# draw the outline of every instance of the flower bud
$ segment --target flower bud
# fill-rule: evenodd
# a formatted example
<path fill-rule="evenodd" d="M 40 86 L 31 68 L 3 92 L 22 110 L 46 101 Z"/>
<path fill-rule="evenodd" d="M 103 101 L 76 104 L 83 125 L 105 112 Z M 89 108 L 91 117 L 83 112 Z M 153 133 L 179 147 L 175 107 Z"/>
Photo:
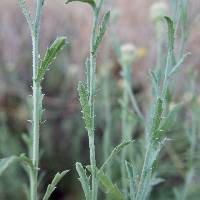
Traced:
<path fill-rule="evenodd" d="M 131 44 L 126 44 L 120 47 L 122 48 L 120 49 L 121 53 L 121 62 L 123 66 L 127 66 L 132 64 L 136 56 L 137 52 L 137 50 L 135 46 Z"/>
<path fill-rule="evenodd" d="M 166 3 L 162 2 L 159 2 L 155 3 L 151 6 L 150 11 L 151 19 L 152 17 L 153 21 L 155 21 L 162 18 L 167 15 L 168 7 L 168 5 Z"/>

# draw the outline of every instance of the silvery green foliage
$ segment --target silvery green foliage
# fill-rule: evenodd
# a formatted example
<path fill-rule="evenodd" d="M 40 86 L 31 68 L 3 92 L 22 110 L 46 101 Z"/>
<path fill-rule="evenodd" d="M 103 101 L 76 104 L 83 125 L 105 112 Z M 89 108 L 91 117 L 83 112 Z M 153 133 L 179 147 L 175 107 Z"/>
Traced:
<path fill-rule="evenodd" d="M 173 20 L 168 17 L 164 17 L 167 23 L 168 31 L 168 49 L 165 69 L 164 78 L 161 88 L 160 85 L 159 78 L 155 72 L 151 72 L 152 82 L 155 98 L 153 102 L 153 107 L 151 115 L 149 120 L 147 124 L 146 133 L 147 145 L 145 158 L 141 175 L 140 179 L 135 198 L 137 200 L 145 200 L 148 196 L 152 186 L 153 177 L 154 165 L 163 146 L 166 140 L 165 132 L 169 129 L 174 119 L 175 115 L 179 109 L 178 105 L 170 113 L 168 108 L 167 91 L 169 88 L 169 84 L 175 72 L 179 69 L 187 55 L 188 54 L 184 55 L 177 63 L 174 51 L 175 35 L 175 26 Z"/>
<path fill-rule="evenodd" d="M 194 71 L 190 72 L 189 78 L 188 89 L 192 96 L 191 103 L 190 101 L 190 106 L 192 106 L 187 109 L 187 115 L 188 113 L 190 117 L 188 121 L 184 124 L 186 138 L 190 147 L 186 149 L 186 159 L 184 164 L 186 169 L 185 176 L 183 177 L 184 181 L 183 186 L 174 188 L 175 199 L 178 200 L 185 200 L 190 198 L 198 191 L 199 191 L 198 187 L 194 187 L 195 185 L 199 185 L 199 181 L 197 177 L 198 177 L 198 174 L 199 160 L 196 155 L 199 155 L 198 141 L 199 141 L 199 132 L 200 128 L 199 124 L 199 118 L 200 112 L 197 95 L 196 71 L 193 69 Z"/>
<path fill-rule="evenodd" d="M 93 25 L 92 29 L 92 33 L 90 41 L 90 53 L 89 57 L 86 61 L 86 83 L 82 82 L 79 82 L 78 88 L 83 117 L 88 134 L 89 142 L 90 153 L 91 175 L 91 187 L 89 183 L 88 178 L 82 165 L 79 163 L 76 164 L 76 168 L 78 172 L 85 196 L 86 199 L 96 200 L 97 198 L 98 187 L 98 183 L 96 171 L 96 162 L 94 136 L 94 129 L 95 131 L 94 123 L 95 113 L 94 109 L 95 103 L 96 81 L 96 57 L 99 46 L 105 34 L 108 24 L 110 16 L 110 12 L 106 13 L 101 22 L 100 17 L 100 13 L 102 6 L 105 1 L 101 0 L 97 3 L 93 0 L 70 0 L 65 3 L 77 1 L 89 4 L 92 8 L 94 12 Z"/>
<path fill-rule="evenodd" d="M 20 161 L 29 166 L 30 170 L 26 170 L 29 172 L 30 186 L 30 200 L 37 200 L 38 198 L 37 190 L 39 182 L 38 177 L 39 153 L 40 122 L 41 123 L 43 109 L 42 102 L 44 96 L 41 91 L 41 82 L 43 79 L 47 70 L 59 53 L 66 43 L 66 38 L 64 37 L 57 38 L 50 48 L 48 48 L 44 57 L 40 63 L 39 56 L 40 58 L 39 49 L 39 40 L 40 24 L 43 11 L 44 0 L 37 0 L 36 3 L 35 19 L 32 19 L 28 8 L 25 0 L 19 0 L 19 4 L 25 17 L 30 29 L 32 40 L 32 47 L 33 67 L 32 65 L 33 71 L 33 81 L 32 110 L 33 110 L 32 115 L 32 137 L 31 139 L 32 143 L 28 142 L 27 144 L 30 145 L 29 150 L 32 154 L 30 159 L 24 156 L 17 157 L 15 156 L 8 159 L 2 161 L 2 169 L 6 169 L 9 165 L 15 161 Z M 55 187 L 60 180 L 68 171 L 65 171 L 61 173 L 57 173 L 52 182 L 48 187 L 44 199 L 47 200 L 55 189 Z"/>
<path fill-rule="evenodd" d="M 126 141 L 125 141 L 115 147 L 108 158 L 107 159 L 103 164 L 99 170 L 96 166 L 95 169 L 98 180 L 100 183 L 102 187 L 101 187 L 103 191 L 110 200 L 125 200 L 124 194 L 120 191 L 117 185 L 112 182 L 110 178 L 106 175 L 105 176 L 104 170 L 109 163 L 110 162 L 111 162 L 116 155 L 121 152 L 124 148 L 133 143 L 133 141 L 130 140 Z M 82 166 L 82 165 L 79 164 L 79 168 L 80 166 L 82 167 L 78 170 L 80 178 L 81 183 L 84 191 L 86 191 L 85 194 L 86 197 L 86 194 L 91 194 L 89 193 L 90 189 L 90 186 L 88 185 L 89 181 L 89 177 L 88 179 L 85 171 Z M 92 170 L 91 165 L 89 166 L 87 166 L 88 171 L 91 171 Z M 82 177 L 84 178 L 81 178 Z"/>

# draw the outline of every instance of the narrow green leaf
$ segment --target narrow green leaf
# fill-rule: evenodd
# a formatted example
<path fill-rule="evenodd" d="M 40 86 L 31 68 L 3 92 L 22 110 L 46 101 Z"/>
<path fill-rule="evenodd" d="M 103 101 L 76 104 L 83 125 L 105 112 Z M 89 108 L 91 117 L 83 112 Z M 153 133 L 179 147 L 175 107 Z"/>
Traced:
<path fill-rule="evenodd" d="M 96 7 L 96 1 L 94 0 L 70 0 L 66 1 L 66 4 L 68 4 L 68 3 L 77 1 L 89 4 L 91 6 L 92 6 L 93 9 L 97 8 Z"/>
<path fill-rule="evenodd" d="M 152 83 L 152 87 L 154 88 L 152 88 L 154 93 L 155 93 L 155 97 L 156 96 L 158 95 L 159 83 L 159 79 L 157 74 L 152 70 L 149 72 L 151 79 Z"/>
<path fill-rule="evenodd" d="M 157 177 L 159 178 L 152 178 L 151 183 L 150 182 L 151 186 L 155 186 L 159 184 L 164 182 L 166 180 L 162 178 Z"/>
<path fill-rule="evenodd" d="M 34 173 L 35 169 L 32 163 L 32 162 L 29 158 L 24 155 L 26 154 L 22 154 L 19 156 L 13 156 L 6 158 L 0 159 L 0 175 L 11 165 L 16 162 L 18 162 L 25 165 L 26 167 L 28 166 Z"/>
<path fill-rule="evenodd" d="M 86 76 L 87 86 L 91 85 L 90 84 L 90 60 L 91 59 L 87 58 L 85 63 L 86 71 Z M 88 90 L 89 92 L 89 87 Z"/>
<path fill-rule="evenodd" d="M 55 190 L 57 185 L 61 180 L 69 171 L 70 170 L 66 170 L 61 173 L 57 173 L 53 179 L 51 184 L 48 185 L 46 192 L 43 198 L 43 200 L 47 200 L 49 199 L 51 195 L 54 191 Z"/>
<path fill-rule="evenodd" d="M 127 140 L 129 141 L 124 141 L 115 147 L 108 158 L 104 163 L 100 169 L 103 170 L 106 165 L 111 161 L 112 161 L 112 160 L 114 157 L 115 156 L 124 148 L 129 145 L 133 143 L 133 140 Z"/>
<path fill-rule="evenodd" d="M 33 26 L 33 22 L 28 8 L 26 4 L 25 0 L 18 0 L 19 2 L 20 7 L 24 15 L 29 26 L 32 32 Z"/>
<path fill-rule="evenodd" d="M 177 64 L 176 64 L 170 72 L 168 76 L 170 77 L 171 76 L 178 71 L 181 66 L 185 60 L 187 56 L 188 57 L 190 54 L 191 56 L 191 53 L 188 53 L 184 54 Z"/>
<path fill-rule="evenodd" d="M 15 156 L 10 156 L 12 157 L 8 157 L 6 158 L 0 159 L 0 177 L 7 169 L 7 168 L 15 162 L 17 161 L 17 157 Z"/>
<path fill-rule="evenodd" d="M 36 170 L 32 162 L 33 161 L 24 155 L 26 154 L 22 154 L 18 157 L 17 158 L 17 159 L 20 163 L 25 165 L 27 168 L 27 166 L 34 172 Z"/>
<path fill-rule="evenodd" d="M 86 127 L 87 131 L 88 130 L 92 128 L 92 120 L 90 116 L 90 112 L 89 101 L 88 103 L 89 96 L 88 91 L 85 84 L 83 82 L 79 82 L 78 87 L 79 94 L 81 106 L 82 108 L 83 117 Z"/>
<path fill-rule="evenodd" d="M 177 104 L 168 114 L 163 120 L 163 121 L 160 126 L 160 130 L 163 131 L 169 131 L 172 127 L 175 124 L 178 113 L 180 110 L 182 106 L 182 104 Z"/>
<path fill-rule="evenodd" d="M 173 68 L 176 64 L 176 59 L 174 51 L 175 34 L 175 32 L 174 23 L 170 17 L 165 17 L 166 23 L 167 21 L 168 31 L 168 52 L 166 64 L 165 76 L 169 78 L 168 73 L 169 75 L 169 73 Z"/>
<path fill-rule="evenodd" d="M 46 72 L 49 68 L 49 67 L 55 59 L 58 54 L 66 44 L 66 37 L 61 37 L 57 38 L 51 46 L 51 47 L 47 49 L 46 53 L 43 60 L 42 61 L 40 67 L 39 67 L 37 76 L 36 81 L 42 81 L 42 79 L 43 79 Z"/>
<path fill-rule="evenodd" d="M 93 54 L 96 54 L 97 51 L 99 46 L 102 41 L 104 36 L 109 22 L 110 16 L 110 11 L 109 11 L 104 15 L 103 19 L 102 24 L 101 24 L 99 32 L 96 38 L 96 39 L 93 49 Z"/>
<path fill-rule="evenodd" d="M 130 184 L 130 194 L 131 200 L 133 200 L 136 194 L 135 192 L 136 192 L 135 182 L 136 178 L 134 173 L 134 169 L 132 165 L 127 161 L 125 161 L 126 170 Z"/>
<path fill-rule="evenodd" d="M 174 22 L 173 21 L 170 17 L 166 16 L 164 17 L 167 23 L 168 27 L 168 42 L 169 42 L 168 46 L 169 44 L 168 48 L 171 50 L 175 49 L 174 48 L 175 34 Z"/>
<path fill-rule="evenodd" d="M 43 108 L 43 104 L 44 94 L 42 94 L 42 91 L 40 87 L 39 95 L 38 100 L 39 98 L 39 109 L 40 113 L 39 118 L 40 118 L 40 122 L 42 122 L 42 116 L 44 111 Z"/>
<path fill-rule="evenodd" d="M 90 200 L 91 198 L 91 193 L 89 179 L 86 174 L 86 171 L 83 167 L 81 163 L 76 163 L 76 169 L 78 173 L 80 178 L 79 179 L 81 183 L 85 196 L 86 200 Z"/>
<path fill-rule="evenodd" d="M 99 170 L 97 174 L 97 176 L 104 189 L 105 193 L 107 193 L 109 195 L 110 199 L 117 200 L 123 200 L 124 198 L 123 199 L 123 194 L 122 194 L 117 186 L 118 185 L 113 184 L 111 180 L 103 173 L 103 170 Z"/>
<path fill-rule="evenodd" d="M 159 138 L 159 131 L 158 131 L 162 117 L 163 107 L 163 102 L 161 98 L 157 98 L 156 104 L 154 110 L 153 120 L 152 123 L 152 128 L 151 133 L 152 131 L 152 137 L 153 141 L 157 141 Z"/>

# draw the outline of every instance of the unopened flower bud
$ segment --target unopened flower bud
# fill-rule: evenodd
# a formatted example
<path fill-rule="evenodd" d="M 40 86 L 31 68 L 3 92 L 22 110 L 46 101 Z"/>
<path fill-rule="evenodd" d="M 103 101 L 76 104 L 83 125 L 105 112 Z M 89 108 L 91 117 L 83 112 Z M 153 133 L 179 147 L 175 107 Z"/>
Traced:
<path fill-rule="evenodd" d="M 135 46 L 131 44 L 126 44 L 122 46 L 120 50 L 121 50 L 121 62 L 123 66 L 127 66 L 132 64 L 134 60 L 137 53 L 137 50 Z"/>
<path fill-rule="evenodd" d="M 162 2 L 159 2 L 155 3 L 151 6 L 150 11 L 151 19 L 152 17 L 153 21 L 155 21 L 162 18 L 167 15 L 168 7 L 168 5 L 166 3 Z"/>

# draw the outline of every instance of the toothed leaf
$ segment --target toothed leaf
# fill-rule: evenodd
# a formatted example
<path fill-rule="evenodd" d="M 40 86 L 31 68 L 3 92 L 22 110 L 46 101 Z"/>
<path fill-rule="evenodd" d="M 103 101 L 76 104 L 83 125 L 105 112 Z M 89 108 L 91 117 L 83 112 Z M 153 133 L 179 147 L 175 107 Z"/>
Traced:
<path fill-rule="evenodd" d="M 46 72 L 49 68 L 49 67 L 55 59 L 56 58 L 58 54 L 66 44 L 66 37 L 60 37 L 56 39 L 53 43 L 50 48 L 48 48 L 45 55 L 43 60 L 41 62 L 40 67 L 39 67 L 37 76 L 36 80 L 38 81 L 42 81 L 42 79 L 43 79 Z"/>
<path fill-rule="evenodd" d="M 32 31 L 33 24 L 31 16 L 28 8 L 26 4 L 25 0 L 19 0 L 19 4 L 21 9 L 23 13 L 30 28 Z"/>
<path fill-rule="evenodd" d="M 154 107 L 154 112 L 152 124 L 153 124 L 151 132 L 152 132 L 152 137 L 153 141 L 157 141 L 159 138 L 159 133 L 158 129 L 160 125 L 161 121 L 162 118 L 161 118 L 163 110 L 163 102 L 161 98 L 158 98 L 156 102 L 155 109 Z"/>
<path fill-rule="evenodd" d="M 113 158 L 124 148 L 129 145 L 133 143 L 133 140 L 127 140 L 129 141 L 124 141 L 115 147 L 108 158 L 104 163 L 101 168 L 102 169 L 111 161 L 112 161 Z"/>
<path fill-rule="evenodd" d="M 116 184 L 113 184 L 111 180 L 106 176 L 102 170 L 99 170 L 97 174 L 97 176 L 99 180 L 102 185 L 105 192 L 109 197 L 109 199 L 118 200 L 124 200 L 123 195 L 120 191 Z"/>
<path fill-rule="evenodd" d="M 97 51 L 99 46 L 102 41 L 104 36 L 109 22 L 110 16 L 110 11 L 109 11 L 104 15 L 102 23 L 100 27 L 99 34 L 97 36 L 93 49 L 93 54 L 96 54 Z"/>
<path fill-rule="evenodd" d="M 76 169 L 78 173 L 80 178 L 79 179 L 81 183 L 85 196 L 86 200 L 90 200 L 91 198 L 91 193 L 89 179 L 86 174 L 86 171 L 83 167 L 81 163 L 76 163 Z"/>
<path fill-rule="evenodd" d="M 86 127 L 87 130 L 90 130 L 92 127 L 92 120 L 90 116 L 90 112 L 89 101 L 88 103 L 89 96 L 88 91 L 85 84 L 83 82 L 79 82 L 78 87 L 79 94 L 81 106 L 82 108 L 83 117 Z"/>
<path fill-rule="evenodd" d="M 51 195 L 54 191 L 55 190 L 57 185 L 61 180 L 69 171 L 70 170 L 65 170 L 67 171 L 63 171 L 62 173 L 57 173 L 53 179 L 51 184 L 48 185 L 46 192 L 43 198 L 43 200 L 47 200 L 49 199 Z"/>

